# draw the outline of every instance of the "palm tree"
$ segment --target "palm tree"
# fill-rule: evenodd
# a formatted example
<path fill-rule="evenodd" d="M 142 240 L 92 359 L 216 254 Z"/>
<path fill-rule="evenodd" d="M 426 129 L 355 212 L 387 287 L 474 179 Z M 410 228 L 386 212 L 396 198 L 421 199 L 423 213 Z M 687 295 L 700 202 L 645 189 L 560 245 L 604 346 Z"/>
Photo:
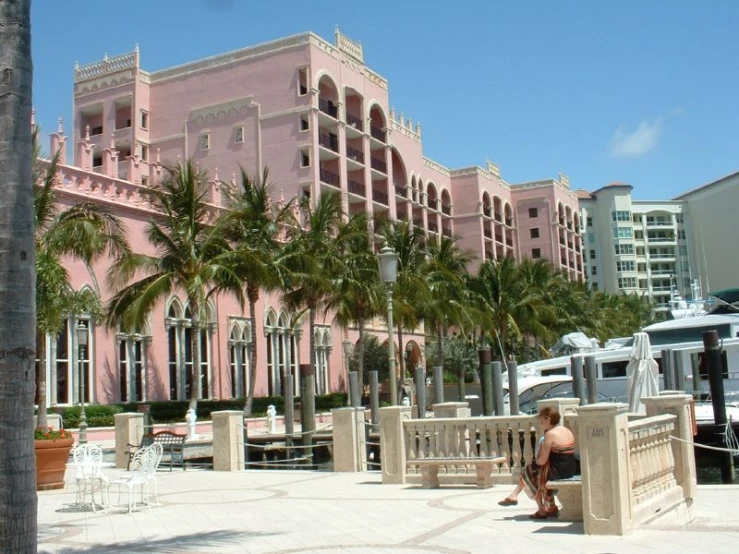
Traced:
<path fill-rule="evenodd" d="M 37 552 L 37 497 L 35 489 L 33 426 L 35 307 L 33 283 L 35 279 L 33 238 L 32 155 L 31 120 L 32 72 L 30 18 L 30 0 L 20 0 L 13 2 L 0 2 L 0 70 L 3 76 L 0 80 L 0 177 L 2 183 L 2 194 L 0 201 L 0 315 L 0 419 L 0 444 L 4 445 L 0 461 L 0 553 L 31 554 Z"/>
<path fill-rule="evenodd" d="M 432 241 L 429 248 L 425 274 L 426 286 L 429 292 L 422 308 L 425 320 L 434 331 L 436 336 L 438 362 L 443 368 L 443 344 L 444 336 L 449 327 L 454 325 L 459 326 L 470 321 L 470 315 L 465 286 L 467 271 L 467 264 L 473 259 L 472 255 L 459 249 L 456 238 L 442 237 L 440 242 Z"/>
<path fill-rule="evenodd" d="M 147 229 L 148 242 L 156 249 L 155 255 L 133 254 L 119 258 L 109 269 L 108 282 L 111 290 L 119 290 L 107 304 L 107 324 L 114 328 L 118 326 L 130 330 L 142 328 L 148 316 L 158 302 L 177 290 L 185 292 L 191 316 L 191 343 L 192 361 L 190 377 L 190 400 L 189 409 L 195 411 L 200 394 L 200 372 L 201 362 L 200 339 L 201 322 L 207 311 L 207 303 L 212 295 L 222 292 L 231 292 L 244 305 L 242 286 L 225 233 L 217 220 L 210 222 L 214 210 L 207 203 L 207 175 L 189 160 L 185 164 L 166 168 L 164 178 L 148 191 L 153 206 L 160 214 L 150 220 Z M 145 275 L 138 280 L 130 282 L 140 274 Z"/>
<path fill-rule="evenodd" d="M 293 200 L 286 205 L 276 205 L 272 200 L 273 185 L 269 180 L 268 169 L 264 168 L 261 178 L 252 178 L 241 168 L 240 186 L 235 190 L 228 190 L 226 212 L 224 216 L 224 228 L 229 239 L 234 245 L 235 262 L 240 276 L 246 283 L 246 294 L 252 323 L 251 328 L 250 371 L 244 410 L 246 416 L 251 415 L 256 382 L 256 373 L 258 365 L 256 315 L 256 306 L 262 290 L 270 291 L 279 288 L 286 272 L 285 261 L 285 251 L 280 241 L 281 235 L 290 226 L 295 224 L 292 214 Z"/>
<path fill-rule="evenodd" d="M 59 154 L 55 155 L 47 164 L 40 159 L 39 132 L 36 127 L 33 134 L 33 142 L 35 159 L 33 167 L 35 232 L 36 269 L 37 274 L 36 287 L 37 316 L 36 321 L 36 355 L 40 366 L 37 383 L 38 407 L 37 428 L 42 429 L 47 428 L 47 386 L 44 366 L 46 359 L 46 335 L 56 336 L 62 329 L 65 319 L 71 315 L 89 314 L 93 319 L 100 319 L 102 314 L 99 289 L 92 264 L 106 255 L 116 258 L 126 255 L 130 252 L 124 224 L 106 208 L 89 202 L 80 202 L 64 210 L 59 210 L 56 191 Z M 69 281 L 69 276 L 63 262 L 64 257 L 76 259 L 83 262 L 94 285 L 95 291 L 87 289 L 75 291 Z"/>
<path fill-rule="evenodd" d="M 378 263 L 372 248 L 368 231 L 368 218 L 364 212 L 360 212 L 349 220 L 345 225 L 356 227 L 345 245 L 343 271 L 326 307 L 334 311 L 336 321 L 345 329 L 352 324 L 356 324 L 358 331 L 357 353 L 358 371 L 362 383 L 366 382 L 364 368 L 364 353 L 365 347 L 364 334 L 366 323 L 381 311 L 382 285 L 380 281 Z"/>
<path fill-rule="evenodd" d="M 318 310 L 323 309 L 329 304 L 339 281 L 344 272 L 344 257 L 345 245 L 358 235 L 357 225 L 345 223 L 339 193 L 322 193 L 313 207 L 308 196 L 302 199 L 299 207 L 303 221 L 288 230 L 287 257 L 290 272 L 285 279 L 283 296 L 285 303 L 290 309 L 302 312 L 308 311 L 310 339 L 310 356 L 311 364 L 314 368 L 316 362 L 315 347 L 315 323 Z"/>

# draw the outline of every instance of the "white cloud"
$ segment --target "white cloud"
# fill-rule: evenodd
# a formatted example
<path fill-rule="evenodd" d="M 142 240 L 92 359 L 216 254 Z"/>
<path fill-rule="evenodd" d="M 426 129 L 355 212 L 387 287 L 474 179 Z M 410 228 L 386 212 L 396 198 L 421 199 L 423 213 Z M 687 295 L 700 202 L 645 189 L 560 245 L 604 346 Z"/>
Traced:
<path fill-rule="evenodd" d="M 660 121 L 651 122 L 643 121 L 632 132 L 622 126 L 617 129 L 614 135 L 611 146 L 611 155 L 615 157 L 640 157 L 645 155 L 655 148 L 659 141 L 661 129 L 661 125 Z"/>

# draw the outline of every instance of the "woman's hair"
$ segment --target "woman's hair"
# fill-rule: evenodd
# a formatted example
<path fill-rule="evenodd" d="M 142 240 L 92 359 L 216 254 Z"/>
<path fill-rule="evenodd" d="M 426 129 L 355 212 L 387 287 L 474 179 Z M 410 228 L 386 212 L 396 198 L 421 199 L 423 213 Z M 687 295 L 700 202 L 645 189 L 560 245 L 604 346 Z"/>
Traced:
<path fill-rule="evenodd" d="M 538 417 L 543 418 L 548 418 L 553 426 L 559 425 L 561 418 L 560 414 L 555 408 L 547 407 L 539 411 Z"/>

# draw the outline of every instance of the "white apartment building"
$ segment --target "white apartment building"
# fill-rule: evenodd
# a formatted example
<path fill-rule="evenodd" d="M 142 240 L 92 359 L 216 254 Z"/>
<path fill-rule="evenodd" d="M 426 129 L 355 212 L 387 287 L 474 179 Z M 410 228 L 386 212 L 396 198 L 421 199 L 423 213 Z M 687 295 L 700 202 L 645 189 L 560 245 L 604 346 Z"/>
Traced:
<path fill-rule="evenodd" d="M 672 286 L 685 298 L 690 298 L 692 294 L 691 247 L 686 234 L 686 224 L 685 203 L 680 201 L 638 201 L 631 198 L 632 186 L 624 183 L 612 183 L 593 192 L 578 191 L 583 227 L 583 253 L 587 278 L 593 288 L 612 293 L 623 293 L 646 295 L 654 306 L 656 312 L 665 312 L 668 308 Z"/>

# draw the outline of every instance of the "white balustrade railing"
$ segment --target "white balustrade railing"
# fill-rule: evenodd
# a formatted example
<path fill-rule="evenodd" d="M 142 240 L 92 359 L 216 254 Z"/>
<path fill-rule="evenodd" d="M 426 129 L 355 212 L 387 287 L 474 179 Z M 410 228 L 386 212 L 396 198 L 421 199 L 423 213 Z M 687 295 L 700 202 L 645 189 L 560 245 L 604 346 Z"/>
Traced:
<path fill-rule="evenodd" d="M 509 461 L 494 468 L 493 474 L 510 475 L 518 474 L 522 466 L 533 462 L 534 450 L 536 416 L 524 416 L 412 419 L 403 422 L 408 470 L 409 474 L 419 473 L 418 468 L 413 465 L 413 460 L 428 458 L 487 458 L 503 456 Z M 475 468 L 461 462 L 447 464 L 447 473 L 460 473 L 474 475 Z"/>
<path fill-rule="evenodd" d="M 677 481 L 675 473 L 675 462 L 670 438 L 674 431 L 677 419 L 675 415 L 660 415 L 629 422 L 628 426 L 629 448 L 629 477 L 631 486 L 632 504 L 636 506 L 658 495 L 677 487 Z"/>

